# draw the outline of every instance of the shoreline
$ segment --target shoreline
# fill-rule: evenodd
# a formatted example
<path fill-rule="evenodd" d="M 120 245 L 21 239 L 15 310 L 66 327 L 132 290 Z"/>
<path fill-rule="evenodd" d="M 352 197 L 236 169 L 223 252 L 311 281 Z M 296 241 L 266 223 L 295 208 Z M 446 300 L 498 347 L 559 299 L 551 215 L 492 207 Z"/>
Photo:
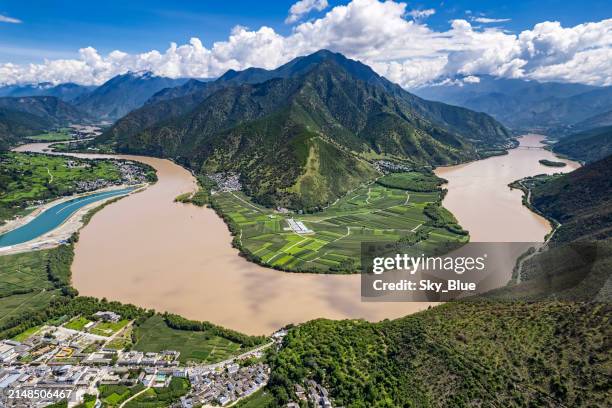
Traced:
<path fill-rule="evenodd" d="M 112 200 L 120 199 L 148 188 L 149 183 L 132 186 L 124 184 L 108 187 L 101 189 L 64 197 L 51 201 L 40 206 L 26 216 L 17 218 L 7 222 L 0 227 L 0 234 L 8 233 L 28 224 L 44 212 L 57 205 L 67 201 L 99 193 L 115 191 L 135 186 L 134 190 L 124 195 L 107 197 L 91 203 L 82 207 L 72 214 L 57 227 L 31 240 L 22 243 L 4 247 L 0 247 L 0 256 L 9 255 L 38 250 L 49 249 L 59 246 L 65 241 L 69 240 L 73 234 L 78 232 L 85 224 L 84 219 L 89 212 L 100 206 L 106 205 Z"/>

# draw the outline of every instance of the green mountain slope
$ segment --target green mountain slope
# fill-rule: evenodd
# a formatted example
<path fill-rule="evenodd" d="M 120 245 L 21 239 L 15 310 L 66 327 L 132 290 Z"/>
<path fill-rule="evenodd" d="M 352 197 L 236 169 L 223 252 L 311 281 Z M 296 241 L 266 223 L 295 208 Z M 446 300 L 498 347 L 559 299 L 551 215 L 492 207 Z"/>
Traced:
<path fill-rule="evenodd" d="M 612 155 L 569 173 L 549 180 L 536 187 L 532 192 L 532 203 L 538 210 L 560 222 L 562 225 L 552 239 L 558 242 L 566 242 L 578 240 L 598 240 L 612 237 L 612 173 Z"/>
<path fill-rule="evenodd" d="M 555 302 L 525 303 L 479 301 L 475 302 L 452 302 L 421 313 L 396 320 L 371 323 L 360 320 L 331 321 L 322 319 L 308 322 L 290 331 L 281 350 L 271 358 L 272 372 L 269 388 L 276 400 L 266 406 L 281 407 L 289 401 L 298 401 L 293 384 L 307 388 L 307 381 L 312 380 L 326 388 L 334 406 L 355 407 L 561 407 L 606 406 L 610 403 L 608 379 L 609 350 L 604 340 L 612 334 L 607 320 L 610 312 L 609 304 L 571 304 Z"/>
<path fill-rule="evenodd" d="M 328 203 L 360 183 L 374 178 L 377 174 L 365 160 L 385 158 L 421 165 L 454 163 L 477 157 L 479 147 L 505 145 L 509 136 L 504 128 L 487 115 L 418 98 L 379 76 L 367 66 L 328 51 L 321 51 L 310 56 L 299 58 L 273 71 L 254 69 L 241 72 L 229 72 L 217 81 L 206 84 L 204 92 L 213 92 L 191 110 L 186 98 L 194 104 L 203 93 L 192 93 L 179 98 L 156 102 L 119 121 L 115 127 L 101 137 L 100 141 L 114 141 L 119 151 L 171 157 L 199 171 L 212 172 L 232 171 L 240 173 L 242 183 L 248 193 L 261 203 L 289 206 L 294 208 L 315 207 Z M 270 77 L 274 78 L 256 84 L 244 83 Z M 158 112 L 163 120 L 151 125 Z"/>
<path fill-rule="evenodd" d="M 78 123 L 87 118 L 85 114 L 72 106 L 55 97 L 45 96 L 38 96 L 36 97 L 4 97 L 0 98 L 0 150 L 3 150 L 17 143 L 25 137 L 33 135 L 54 127 L 64 126 L 71 123 Z"/>
<path fill-rule="evenodd" d="M 587 163 L 599 160 L 607 156 L 612 154 L 612 126 L 600 127 L 577 133 L 572 134 L 562 139 L 551 147 L 553 151 Z"/>
<path fill-rule="evenodd" d="M 484 297 L 452 302 L 403 318 L 373 323 L 357 320 L 334 321 L 323 319 L 312 321 L 290 329 L 281 349 L 270 357 L 272 373 L 268 388 L 274 399 L 265 406 L 280 407 L 291 401 L 299 401 L 296 384 L 308 390 L 310 380 L 325 387 L 334 406 L 357 407 L 536 407 L 610 407 L 610 337 L 612 333 L 609 283 L 612 264 L 612 184 L 612 156 L 565 175 L 555 176 L 532 189 L 532 203 L 539 211 L 562 222 L 549 249 L 524 259 L 528 267 L 523 269 L 523 281 L 488 293 Z M 582 261 L 596 254 L 586 268 Z M 588 243 L 582 248 L 579 241 Z"/>

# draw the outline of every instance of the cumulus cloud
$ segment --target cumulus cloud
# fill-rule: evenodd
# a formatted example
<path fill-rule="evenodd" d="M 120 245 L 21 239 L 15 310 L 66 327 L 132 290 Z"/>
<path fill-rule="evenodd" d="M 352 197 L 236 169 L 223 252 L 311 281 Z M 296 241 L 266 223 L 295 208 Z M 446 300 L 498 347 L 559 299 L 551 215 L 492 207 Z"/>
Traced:
<path fill-rule="evenodd" d="M 285 21 L 285 23 L 290 24 L 294 23 L 298 21 L 305 15 L 309 13 L 313 10 L 322 11 L 328 7 L 328 0 L 300 0 L 292 5 L 289 11 L 289 15 Z"/>
<path fill-rule="evenodd" d="M 417 9 L 409 11 L 408 14 L 415 20 L 421 20 L 429 17 L 435 14 L 435 9 L 431 8 L 432 9 L 428 9 L 418 10 Z"/>
<path fill-rule="evenodd" d="M 38 64 L 0 64 L 0 83 L 51 82 L 56 83 L 70 81 L 87 84 L 99 84 L 118 74 L 131 70 L 149 70 L 157 74 L 172 77 L 217 77 L 229 69 L 238 70 L 253 66 L 272 69 L 298 56 L 324 48 L 339 52 L 370 65 L 380 74 L 406 88 L 413 88 L 429 82 L 440 82 L 447 78 L 470 77 L 486 74 L 502 77 L 527 78 L 548 81 L 552 80 L 612 86 L 612 19 L 564 27 L 558 22 L 543 22 L 517 34 L 508 33 L 496 27 L 475 27 L 465 19 L 453 20 L 448 30 L 435 30 L 412 16 L 405 3 L 373 0 L 354 0 L 348 4 L 333 7 L 322 17 L 296 25 L 287 36 L 265 26 L 255 29 L 238 26 L 233 29 L 226 40 L 217 42 L 206 48 L 198 38 L 193 38 L 186 44 L 171 43 L 167 50 L 133 54 L 117 51 L 102 55 L 92 47 L 81 48 L 78 58 L 48 60 Z"/>
<path fill-rule="evenodd" d="M 498 23 L 511 21 L 511 19 L 509 18 L 493 18 L 481 17 L 477 17 L 472 20 L 473 21 L 479 23 L 487 24 L 492 23 Z"/>
<path fill-rule="evenodd" d="M 23 22 L 20 19 L 14 18 L 4 15 L 1 15 L 0 13 L 0 22 L 7 23 L 19 24 Z"/>

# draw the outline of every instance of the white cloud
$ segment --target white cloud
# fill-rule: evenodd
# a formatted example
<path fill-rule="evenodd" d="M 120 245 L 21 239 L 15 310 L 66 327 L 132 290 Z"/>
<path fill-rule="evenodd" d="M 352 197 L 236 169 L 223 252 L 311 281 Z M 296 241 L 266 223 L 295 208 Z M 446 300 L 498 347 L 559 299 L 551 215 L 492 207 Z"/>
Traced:
<path fill-rule="evenodd" d="M 23 22 L 20 19 L 14 18 L 0 14 L 0 22 L 8 23 L 19 24 Z"/>
<path fill-rule="evenodd" d="M 192 38 L 187 45 L 171 43 L 167 50 L 133 54 L 117 51 L 102 55 L 92 47 L 81 48 L 78 59 L 51 59 L 39 64 L 0 64 L 0 83 L 13 83 L 49 81 L 55 83 L 71 81 L 88 84 L 99 84 L 118 74 L 131 70 L 150 70 L 157 74 L 172 77 L 217 77 L 229 69 L 244 69 L 251 66 L 272 69 L 297 56 L 307 54 L 323 48 L 339 52 L 370 65 L 379 73 L 407 88 L 459 75 L 465 77 L 489 74 L 494 76 L 577 82 L 612 86 L 612 19 L 564 27 L 558 22 L 543 22 L 518 34 L 508 33 L 494 27 L 477 28 L 465 19 L 452 20 L 450 29 L 443 31 L 434 30 L 425 23 L 411 19 L 405 3 L 373 0 L 354 0 L 348 4 L 333 7 L 322 17 L 296 25 L 288 35 L 281 35 L 271 28 L 264 26 L 254 30 L 239 26 L 234 28 L 226 40 L 217 42 L 206 48 L 198 38 Z"/>
<path fill-rule="evenodd" d="M 511 19 L 509 18 L 493 18 L 481 17 L 477 17 L 472 19 L 472 21 L 479 23 L 487 24 L 492 23 L 498 23 L 511 21 Z"/>
<path fill-rule="evenodd" d="M 426 9 L 420 10 L 416 9 L 409 12 L 407 14 L 411 16 L 415 21 L 417 20 L 421 20 L 429 17 L 435 14 L 435 9 L 431 8 L 432 9 Z"/>
<path fill-rule="evenodd" d="M 284 23 L 290 24 L 294 23 L 298 21 L 305 15 L 309 13 L 313 10 L 322 11 L 328 7 L 328 0 L 300 0 L 292 5 L 289 11 L 289 14 Z"/>

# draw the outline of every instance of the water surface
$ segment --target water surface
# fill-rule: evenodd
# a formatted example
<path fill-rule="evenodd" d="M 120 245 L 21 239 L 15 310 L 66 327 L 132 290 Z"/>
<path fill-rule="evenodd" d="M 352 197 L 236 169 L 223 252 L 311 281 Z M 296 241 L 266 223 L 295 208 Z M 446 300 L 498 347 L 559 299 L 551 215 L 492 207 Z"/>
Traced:
<path fill-rule="evenodd" d="M 360 296 L 360 275 L 323 275 L 288 273 L 265 268 L 248 262 L 231 246 L 231 236 L 226 225 L 212 210 L 173 202 L 176 195 L 196 189 L 195 179 L 187 170 L 167 160 L 140 156 L 119 156 L 126 159 L 141 161 L 157 169 L 159 181 L 139 194 L 133 194 L 101 210 L 81 232 L 72 269 L 74 285 L 82 295 L 101 297 L 177 313 L 189 318 L 209 321 L 250 334 L 267 334 L 284 325 L 322 317 L 335 319 L 350 318 L 365 318 L 372 321 L 403 316 L 428 307 L 432 303 L 382 303 L 362 302 Z M 518 192 L 507 194 L 507 183 L 527 175 L 551 171 L 536 162 L 541 158 L 553 158 L 551 153 L 538 149 L 533 151 L 518 149 L 505 156 L 441 170 L 449 181 L 449 193 L 445 202 L 476 238 L 503 241 L 513 238 L 530 241 L 542 240 L 548 229 L 548 225 L 521 205 L 521 196 Z M 486 219 L 503 219 L 512 213 L 512 230 L 522 231 L 522 234 L 509 233 L 503 223 L 475 222 L 465 211 L 470 205 L 479 206 Z M 46 144 L 22 146 L 22 150 L 42 150 Z"/>
<path fill-rule="evenodd" d="M 81 208 L 94 202 L 109 198 L 126 194 L 133 190 L 133 188 L 126 188 L 122 189 L 95 193 L 79 197 L 62 202 L 51 207 L 42 212 L 29 222 L 19 227 L 0 235 L 0 247 L 11 246 L 29 241 L 39 237 L 51 231 L 59 226 L 77 211 Z"/>

